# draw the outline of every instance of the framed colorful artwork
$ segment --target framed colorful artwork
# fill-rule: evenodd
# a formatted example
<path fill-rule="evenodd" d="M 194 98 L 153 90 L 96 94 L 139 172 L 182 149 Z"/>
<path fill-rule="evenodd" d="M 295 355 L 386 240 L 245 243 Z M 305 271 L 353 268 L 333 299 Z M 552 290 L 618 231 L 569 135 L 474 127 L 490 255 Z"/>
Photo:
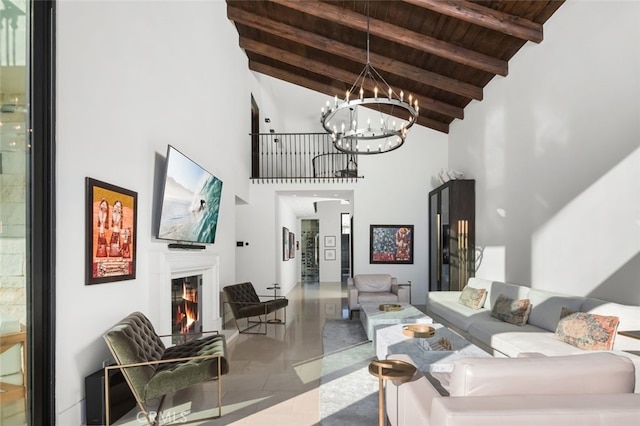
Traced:
<path fill-rule="evenodd" d="M 413 225 L 370 225 L 370 264 L 413 264 Z"/>
<path fill-rule="evenodd" d="M 137 217 L 137 193 L 126 189 L 87 177 L 86 182 L 86 261 L 85 268 L 87 285 L 135 279 L 136 275 Z"/>

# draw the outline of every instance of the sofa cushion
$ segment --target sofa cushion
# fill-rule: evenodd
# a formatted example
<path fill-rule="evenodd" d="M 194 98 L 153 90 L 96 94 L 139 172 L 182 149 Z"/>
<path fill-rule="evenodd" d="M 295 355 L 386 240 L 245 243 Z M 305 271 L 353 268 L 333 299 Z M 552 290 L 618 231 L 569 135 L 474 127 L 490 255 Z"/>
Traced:
<path fill-rule="evenodd" d="M 491 348 L 509 357 L 515 357 L 524 352 L 539 352 L 549 355 L 567 355 L 584 352 L 579 349 L 558 340 L 553 333 L 528 324 L 519 327 L 487 315 L 480 320 L 472 323 L 469 327 L 468 332 L 472 337 L 472 342 L 480 346 Z"/>
<path fill-rule="evenodd" d="M 515 300 L 528 298 L 530 288 L 514 284 L 492 281 L 487 300 L 485 303 L 485 308 L 492 309 L 496 301 L 501 294 L 507 297 Z"/>
<path fill-rule="evenodd" d="M 466 286 L 460 295 L 459 299 L 459 303 L 469 308 L 476 310 L 482 308 L 485 302 L 487 295 L 487 289 L 477 289 L 472 287 Z"/>
<path fill-rule="evenodd" d="M 515 300 L 500 293 L 493 306 L 491 312 L 491 316 L 503 321 L 520 326 L 526 325 L 531 308 L 531 304 L 529 299 L 521 299 Z"/>
<path fill-rule="evenodd" d="M 571 296 L 539 290 L 531 289 L 528 296 L 532 306 L 528 321 L 528 323 L 536 326 L 551 332 L 555 332 L 560 316 L 561 311 L 564 306 L 575 311 L 579 311 L 584 298 L 576 296 Z"/>
<path fill-rule="evenodd" d="M 551 357 L 505 358 L 465 358 L 454 361 L 454 367 L 450 377 L 450 386 L 449 391 L 451 396 L 516 395 L 602 394 L 633 393 L 635 382 L 633 363 L 627 358 L 609 353 L 591 353 L 579 355 Z"/>
<path fill-rule="evenodd" d="M 514 330 L 515 326 L 511 325 L 510 330 L 494 335 L 490 337 L 491 345 L 494 350 L 509 357 L 516 357 L 523 353 L 539 352 L 547 356 L 562 356 L 585 353 L 585 351 L 558 340 L 554 333 L 527 324 Z"/>
<path fill-rule="evenodd" d="M 480 278 L 476 277 L 470 277 L 467 282 L 466 287 L 470 287 L 478 289 L 483 289 L 487 290 L 487 295 L 489 295 L 493 281 Z"/>
<path fill-rule="evenodd" d="M 562 341 L 570 344 L 581 349 L 590 350 L 611 350 L 612 348 L 619 322 L 618 317 L 612 316 L 604 316 L 580 312 L 575 312 L 561 318 L 556 329 L 556 336 Z"/>
<path fill-rule="evenodd" d="M 468 330 L 469 326 L 481 318 L 489 317 L 490 312 L 485 309 L 473 310 L 457 302 L 461 293 L 460 291 L 443 291 L 441 292 L 430 292 L 428 297 L 427 308 L 427 314 L 432 314 L 443 319 L 446 323 L 454 328 L 464 331 Z"/>
<path fill-rule="evenodd" d="M 392 280 L 391 275 L 385 274 L 360 274 L 354 276 L 354 284 L 359 291 L 366 292 L 389 292 L 391 288 Z"/>
<path fill-rule="evenodd" d="M 362 305 L 363 304 L 372 304 L 395 303 L 399 303 L 398 296 L 392 293 L 386 292 L 363 292 L 358 294 L 358 303 Z"/>
<path fill-rule="evenodd" d="M 617 394 L 599 395 L 531 395 L 526 398 L 516 395 L 464 398 L 434 398 L 429 411 L 429 422 L 421 421 L 400 423 L 404 425 L 419 425 L 478 426 L 548 425 L 559 426 L 591 425 L 604 426 L 635 426 L 639 424 L 640 414 L 637 408 L 640 404 L 640 394 Z M 416 411 L 425 409 L 419 407 Z"/>

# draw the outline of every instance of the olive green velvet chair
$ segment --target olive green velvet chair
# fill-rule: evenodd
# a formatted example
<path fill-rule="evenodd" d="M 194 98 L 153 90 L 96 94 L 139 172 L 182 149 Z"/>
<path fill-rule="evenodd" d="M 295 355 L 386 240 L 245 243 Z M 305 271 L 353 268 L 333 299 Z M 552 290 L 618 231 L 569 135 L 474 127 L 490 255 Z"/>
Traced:
<path fill-rule="evenodd" d="M 105 407 L 109 407 L 109 369 L 120 369 L 148 423 L 154 425 L 157 419 L 152 419 L 146 407 L 146 402 L 160 398 L 160 408 L 166 395 L 202 382 L 218 379 L 218 417 L 221 417 L 221 397 L 222 393 L 221 376 L 229 372 L 225 335 L 216 334 L 192 340 L 169 347 L 165 346 L 161 339 L 157 334 L 148 318 L 140 312 L 134 312 L 123 319 L 105 333 L 104 338 L 116 364 L 105 367 Z M 109 410 L 105 410 L 106 414 L 106 424 L 109 425 Z"/>
<path fill-rule="evenodd" d="M 226 299 L 225 303 L 229 304 L 234 318 L 234 321 L 240 333 L 257 334 L 267 334 L 266 324 L 275 324 L 286 325 L 286 309 L 289 300 L 281 296 L 258 296 L 251 281 L 227 286 L 222 289 Z M 282 308 L 284 320 L 276 319 L 267 320 L 269 314 L 274 313 Z M 253 332 L 247 331 L 262 324 L 265 324 L 264 331 Z M 239 319 L 247 319 L 247 327 L 242 330 L 238 324 Z"/>

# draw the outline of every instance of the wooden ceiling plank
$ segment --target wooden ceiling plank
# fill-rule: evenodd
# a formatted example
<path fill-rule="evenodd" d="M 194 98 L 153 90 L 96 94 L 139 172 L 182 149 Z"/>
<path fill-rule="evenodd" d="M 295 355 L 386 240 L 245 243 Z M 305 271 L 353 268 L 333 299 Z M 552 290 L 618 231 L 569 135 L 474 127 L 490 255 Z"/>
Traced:
<path fill-rule="evenodd" d="M 474 68 L 490 73 L 504 76 L 508 75 L 508 65 L 506 61 L 486 55 L 426 36 L 383 21 L 372 18 L 369 21 L 369 33 L 393 42 L 419 50 Z M 324 19 L 354 29 L 365 32 L 367 31 L 367 17 L 347 9 L 322 2 L 279 0 L 269 0 L 272 2 L 298 11 L 320 19 Z"/>
<path fill-rule="evenodd" d="M 294 27 L 265 18 L 232 6 L 228 6 L 227 11 L 228 18 L 233 21 L 289 40 L 355 61 L 360 61 L 363 65 L 366 58 L 366 50 L 352 46 Z M 447 77 L 385 56 L 370 52 L 370 61 L 375 67 L 385 71 L 432 87 L 475 100 L 482 100 L 483 96 L 482 88 Z"/>
<path fill-rule="evenodd" d="M 522 18 L 499 11 L 468 1 L 424 0 L 404 0 L 405 2 L 457 19 L 493 30 L 528 41 L 539 43 L 543 41 L 543 28 L 541 24 Z"/>
<path fill-rule="evenodd" d="M 293 66 L 343 82 L 349 85 L 353 84 L 358 78 L 357 74 L 347 71 L 335 68 L 329 65 L 308 58 L 293 54 L 282 49 L 275 48 L 257 41 L 241 37 L 240 40 L 240 47 L 265 57 L 271 58 L 281 62 L 287 63 Z M 464 118 L 464 112 L 463 108 L 451 105 L 425 96 L 418 93 L 414 93 L 414 97 L 419 101 L 420 108 L 439 113 L 454 118 Z M 374 87 L 364 87 L 372 92 Z M 335 96 L 335 92 L 329 96 Z"/>
<path fill-rule="evenodd" d="M 270 76 L 274 78 L 290 82 L 291 83 L 330 96 L 338 90 L 334 86 L 318 82 L 287 71 L 276 68 L 250 59 L 249 64 L 249 69 L 256 72 Z M 449 124 L 421 116 L 417 118 L 417 124 L 440 132 L 449 133 Z"/>

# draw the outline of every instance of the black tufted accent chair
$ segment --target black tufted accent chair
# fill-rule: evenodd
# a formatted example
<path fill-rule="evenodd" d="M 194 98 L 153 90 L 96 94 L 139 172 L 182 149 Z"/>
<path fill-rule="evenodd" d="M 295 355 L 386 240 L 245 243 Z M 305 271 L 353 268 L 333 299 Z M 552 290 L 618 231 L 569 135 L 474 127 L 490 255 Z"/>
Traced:
<path fill-rule="evenodd" d="M 161 338 L 166 336 L 158 336 L 148 318 L 140 312 L 133 312 L 115 325 L 103 336 L 116 363 L 105 368 L 105 389 L 108 389 L 109 370 L 116 368 L 121 370 L 138 404 L 150 425 L 155 424 L 156 420 L 151 418 L 145 406 L 145 402 L 161 397 L 160 408 L 166 395 L 199 383 L 214 379 L 218 379 L 218 417 L 221 417 L 221 376 L 229 372 L 229 365 L 226 356 L 226 337 L 216 331 L 202 334 L 214 334 L 169 347 L 164 346 Z M 105 407 L 109 407 L 109 392 L 105 391 Z M 109 410 L 105 410 L 106 414 L 106 424 L 109 425 Z"/>
<path fill-rule="evenodd" d="M 234 317 L 234 321 L 240 333 L 257 334 L 266 334 L 266 324 L 271 323 L 282 324 L 286 324 L 286 309 L 289 300 L 283 297 L 263 296 L 261 297 L 267 300 L 261 301 L 254 288 L 251 281 L 227 286 L 223 288 L 226 300 L 230 307 Z M 274 313 L 280 309 L 284 309 L 284 320 L 267 320 L 267 315 Z M 250 332 L 249 330 L 260 325 L 265 323 L 264 332 Z M 249 325 L 243 329 L 240 328 L 237 321 L 246 318 Z M 251 320 L 257 316 L 258 320 Z"/>

